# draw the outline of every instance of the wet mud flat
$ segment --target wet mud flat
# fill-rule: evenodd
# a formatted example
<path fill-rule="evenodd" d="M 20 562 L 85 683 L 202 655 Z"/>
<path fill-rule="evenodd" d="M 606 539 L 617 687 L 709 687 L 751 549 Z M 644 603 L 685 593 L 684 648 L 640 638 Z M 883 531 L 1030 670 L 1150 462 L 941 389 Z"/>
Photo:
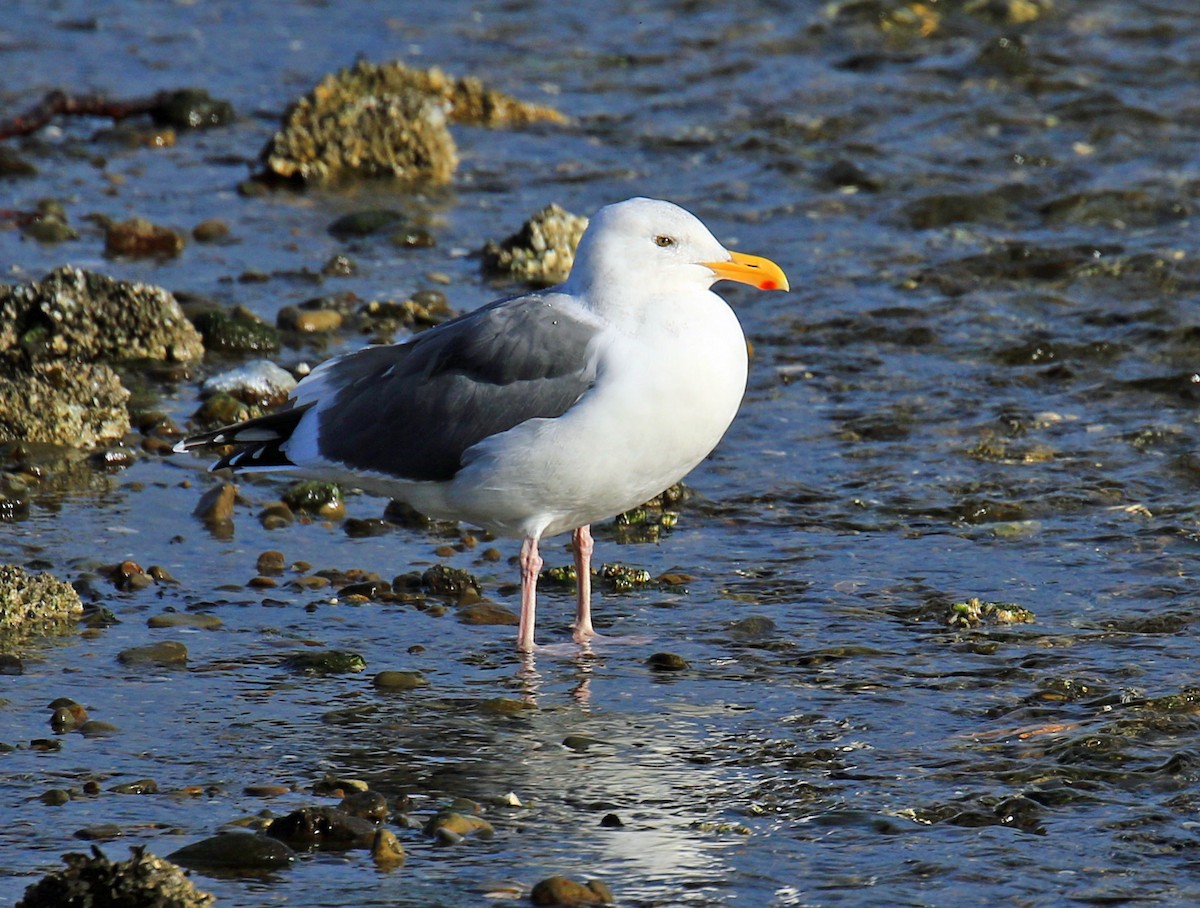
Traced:
<path fill-rule="evenodd" d="M 1 245 L 12 288 L 82 273 L 171 293 L 182 333 L 131 355 L 84 339 L 98 309 L 81 306 L 64 351 L 47 330 L 0 342 L 30 360 L 40 393 L 92 376 L 110 415 L 46 443 L 10 438 L 0 448 L 0 578 L 29 601 L 58 603 L 58 622 L 6 640 L 0 660 L 0 904 L 14 904 L 71 851 L 127 861 L 131 845 L 190 868 L 190 883 L 222 904 L 453 905 L 531 898 L 534 885 L 555 875 L 606 884 L 618 905 L 1041 904 L 1195 900 L 1197 701 L 1197 189 L 1200 15 L 1189 3 L 893 3 L 605 8 L 605 15 L 461 5 L 434 16 L 362 5 L 164 9 L 152 27 L 118 3 L 19 9 L 0 41 L 6 117 L 59 88 L 130 98 L 197 84 L 236 114 L 203 130 L 151 120 L 60 116 L 32 135 L 7 139 Z M 512 652 L 516 545 L 461 527 L 428 524 L 373 497 L 254 477 L 227 491 L 202 460 L 166 454 L 182 430 L 270 405 L 284 383 L 333 353 L 409 333 L 540 278 L 484 272 L 485 252 L 553 202 L 563 214 L 524 235 L 551 249 L 598 205 L 640 193 L 669 198 L 695 210 L 729 246 L 764 252 L 788 269 L 795 292 L 772 299 L 725 289 L 755 349 L 740 418 L 682 494 L 597 530 L 597 557 L 620 568 L 598 583 L 597 628 L 618 642 L 586 651 L 567 645 L 572 591 L 547 576 L 542 650 L 527 664 Z M 291 104 L 360 56 L 465 77 L 566 119 L 501 126 L 450 121 L 422 135 L 457 159 L 412 182 L 351 176 L 306 187 L 251 184 Z M 552 539 L 546 566 L 565 569 L 571 553 Z M 240 370 L 247 383 L 203 386 Z"/>

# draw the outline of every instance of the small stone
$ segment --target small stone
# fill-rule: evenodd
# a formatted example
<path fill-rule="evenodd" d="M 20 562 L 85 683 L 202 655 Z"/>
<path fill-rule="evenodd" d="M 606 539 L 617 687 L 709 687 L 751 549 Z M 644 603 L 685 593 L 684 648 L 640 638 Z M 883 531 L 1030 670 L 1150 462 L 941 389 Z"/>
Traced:
<path fill-rule="evenodd" d="M 608 813 L 601 819 L 600 824 L 602 828 L 620 828 L 625 825 L 616 813 Z"/>
<path fill-rule="evenodd" d="M 494 829 L 491 824 L 479 817 L 465 814 L 454 811 L 442 811 L 429 820 L 424 829 L 426 835 L 435 835 L 442 829 L 460 837 L 474 836 L 489 839 L 494 835 Z"/>
<path fill-rule="evenodd" d="M 280 529 L 292 525 L 295 521 L 295 514 L 286 503 L 281 501 L 268 504 L 258 515 L 260 523 L 264 529 L 271 530 Z"/>
<path fill-rule="evenodd" d="M 237 487 L 231 483 L 223 483 L 206 491 L 194 509 L 193 514 L 206 524 L 211 525 L 232 524 L 237 493 Z"/>
<path fill-rule="evenodd" d="M 132 666 L 153 664 L 162 666 L 183 665 L 188 661 L 188 653 L 185 645 L 175 641 L 163 641 L 153 644 L 129 648 L 121 651 L 117 658 L 123 664 Z"/>
<path fill-rule="evenodd" d="M 347 214 L 335 220 L 327 229 L 330 234 L 340 239 L 363 237 L 390 228 L 404 220 L 403 212 L 390 209 L 371 209 Z"/>
<path fill-rule="evenodd" d="M 412 671 L 385 670 L 376 674 L 373 680 L 373 685 L 376 689 L 384 691 L 406 691 L 428 686 L 429 683 L 420 672 Z"/>
<path fill-rule="evenodd" d="M 282 330 L 293 331 L 305 334 L 324 334 L 336 332 L 342 327 L 344 319 L 340 312 L 330 309 L 303 310 L 292 307 L 285 307 L 277 314 L 277 326 Z"/>
<path fill-rule="evenodd" d="M 61 806 L 68 803 L 71 799 L 69 792 L 63 789 L 50 789 L 39 795 L 39 800 L 43 803 L 49 806 Z"/>
<path fill-rule="evenodd" d="M 193 228 L 192 235 L 197 242 L 206 243 L 215 243 L 222 242 L 228 239 L 230 234 L 230 228 L 225 221 L 214 218 L 202 221 Z"/>
<path fill-rule="evenodd" d="M 361 672 L 366 668 L 366 661 L 360 654 L 342 650 L 318 650 L 297 653 L 285 658 L 282 663 L 283 667 L 294 671 L 320 675 Z"/>
<path fill-rule="evenodd" d="M 675 653 L 663 652 L 653 653 L 646 661 L 646 664 L 656 671 L 680 671 L 688 669 L 689 665 L 683 657 Z"/>
<path fill-rule="evenodd" d="M 220 629 L 223 625 L 221 619 L 214 615 L 200 612 L 169 612 L 150 617 L 147 621 L 148 627 L 157 629 L 182 627 L 212 630 Z"/>
<path fill-rule="evenodd" d="M 275 550 L 267 550 L 259 554 L 256 560 L 256 569 L 261 574 L 281 574 L 284 570 L 286 566 L 286 558 L 282 552 Z"/>
<path fill-rule="evenodd" d="M 404 863 L 405 853 L 402 845 L 394 834 L 390 830 L 381 828 L 376 831 L 370 852 L 372 858 L 378 866 L 384 869 L 389 869 Z"/>
<path fill-rule="evenodd" d="M 561 906 L 568 907 L 610 904 L 614 901 L 611 891 L 607 885 L 597 880 L 582 884 L 565 877 L 557 876 L 542 880 L 533 887 L 530 896 L 532 904 L 539 906 Z"/>
<path fill-rule="evenodd" d="M 89 825 L 75 831 L 74 837 L 84 840 L 93 841 L 102 841 L 115 839 L 124 835 L 124 831 L 119 825 L 111 823 Z"/>
<path fill-rule="evenodd" d="M 519 622 L 519 616 L 510 609 L 492 602 L 484 601 L 460 608 L 456 613 L 459 621 L 465 624 L 472 625 L 516 626 Z"/>
<path fill-rule="evenodd" d="M 283 501 L 294 511 L 300 511 L 313 514 L 331 520 L 339 519 L 345 515 L 345 506 L 340 487 L 335 483 L 318 480 L 307 480 L 294 484 L 283 497 Z"/>
<path fill-rule="evenodd" d="M 390 814 L 386 798 L 379 792 L 369 791 L 353 792 L 346 795 L 337 807 L 350 815 L 374 822 L 383 822 L 387 820 Z"/>
<path fill-rule="evenodd" d="M 115 725 L 111 723 L 99 720 L 90 720 L 79 726 L 78 731 L 82 736 L 90 738 L 95 737 L 102 737 L 114 734 L 119 733 L 120 729 Z"/>
<path fill-rule="evenodd" d="M 158 787 L 156 781 L 152 779 L 142 779 L 112 786 L 109 790 L 115 793 L 120 794 L 142 795 L 158 793 Z"/>
<path fill-rule="evenodd" d="M 76 729 L 89 719 L 85 708 L 77 704 L 73 704 L 69 706 L 61 706 L 55 709 L 50 720 L 51 729 L 57 734 Z"/>
<path fill-rule="evenodd" d="M 142 218 L 135 218 L 111 224 L 106 229 L 105 250 L 107 255 L 114 256 L 167 258 L 179 255 L 184 247 L 184 237 L 172 229 L 156 225 Z"/>

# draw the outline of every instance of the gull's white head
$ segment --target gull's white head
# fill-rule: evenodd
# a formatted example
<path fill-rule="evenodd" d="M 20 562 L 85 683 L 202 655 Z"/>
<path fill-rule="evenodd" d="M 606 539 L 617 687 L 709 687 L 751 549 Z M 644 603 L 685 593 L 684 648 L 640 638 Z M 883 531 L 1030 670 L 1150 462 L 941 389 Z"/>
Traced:
<path fill-rule="evenodd" d="M 688 288 L 706 290 L 718 279 L 734 280 L 763 289 L 789 289 L 787 279 L 779 266 L 767 259 L 731 252 L 723 247 L 699 219 L 681 207 L 665 201 L 642 198 L 635 198 L 603 207 L 592 218 L 576 250 L 574 266 L 563 289 L 590 297 L 643 297 L 648 294 L 675 293 Z"/>

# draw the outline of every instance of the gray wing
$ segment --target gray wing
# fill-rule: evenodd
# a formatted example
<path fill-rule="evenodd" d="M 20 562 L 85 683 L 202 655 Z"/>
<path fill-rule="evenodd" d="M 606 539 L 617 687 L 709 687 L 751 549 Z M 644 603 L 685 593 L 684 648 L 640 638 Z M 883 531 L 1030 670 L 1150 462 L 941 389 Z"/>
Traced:
<path fill-rule="evenodd" d="M 595 342 L 601 328 L 559 294 L 551 292 L 501 300 L 431 330 L 404 344 L 367 348 L 336 361 L 322 377 L 333 397 L 317 405 L 319 455 L 354 469 L 379 472 L 413 480 L 449 481 L 461 467 L 464 451 L 481 441 L 533 418 L 560 416 L 594 384 L 597 368 Z"/>

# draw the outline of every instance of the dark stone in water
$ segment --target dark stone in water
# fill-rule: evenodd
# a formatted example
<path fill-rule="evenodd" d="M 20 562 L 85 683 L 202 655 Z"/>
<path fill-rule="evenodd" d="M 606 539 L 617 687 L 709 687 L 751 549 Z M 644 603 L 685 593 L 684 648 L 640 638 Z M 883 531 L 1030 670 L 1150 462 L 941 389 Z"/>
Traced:
<path fill-rule="evenodd" d="M 296 859 L 295 851 L 281 840 L 267 836 L 242 833 L 228 833 L 210 837 L 183 847 L 168 855 L 169 859 L 187 868 L 202 869 L 272 870 L 288 866 Z"/>
<path fill-rule="evenodd" d="M 300 809 L 274 821 L 267 830 L 267 835 L 297 845 L 342 849 L 358 847 L 369 848 L 374 840 L 376 828 L 374 824 L 333 807 L 310 807 Z"/>
<path fill-rule="evenodd" d="M 321 650 L 317 651 L 296 653 L 283 660 L 283 667 L 295 671 L 313 674 L 329 674 L 350 673 L 364 671 L 367 661 L 359 654 L 347 651 L 335 650 Z"/>

